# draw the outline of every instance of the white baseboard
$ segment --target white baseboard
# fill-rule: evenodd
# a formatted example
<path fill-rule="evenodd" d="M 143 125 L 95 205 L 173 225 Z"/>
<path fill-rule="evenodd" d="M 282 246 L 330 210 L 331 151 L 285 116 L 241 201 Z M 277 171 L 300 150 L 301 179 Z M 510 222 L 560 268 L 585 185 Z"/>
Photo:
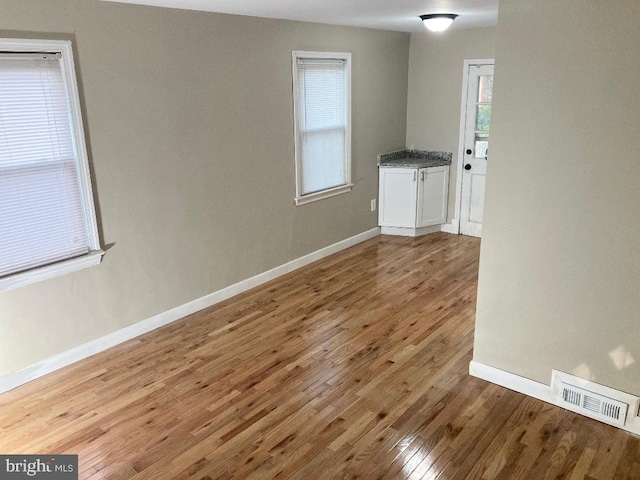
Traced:
<path fill-rule="evenodd" d="M 452 219 L 452 223 L 442 224 L 441 227 L 441 231 L 446 233 L 459 234 L 459 221 L 456 219 Z"/>
<path fill-rule="evenodd" d="M 551 386 L 493 367 L 471 360 L 469 370 L 470 375 L 504 387 L 509 389 L 538 399 L 564 409 L 565 407 L 561 405 L 558 399 L 558 393 L 554 391 Z M 635 434 L 640 435 L 640 417 L 636 416 L 637 412 L 633 411 L 628 413 L 626 424 L 621 429 Z"/>
<path fill-rule="evenodd" d="M 386 235 L 393 235 L 415 237 L 433 233 L 440 232 L 441 230 L 441 225 L 435 225 L 431 226 L 418 228 L 398 227 L 387 227 L 385 226 L 381 227 L 381 234 Z"/>
<path fill-rule="evenodd" d="M 490 382 L 549 403 L 554 403 L 552 390 L 549 385 L 543 384 L 518 375 L 483 364 L 475 361 L 471 361 L 469 371 L 470 375 Z"/>
<path fill-rule="evenodd" d="M 60 353 L 17 371 L 4 375 L 0 377 L 0 394 L 52 372 L 170 323 L 241 293 L 328 256 L 377 236 L 381 233 L 379 227 L 364 232 L 331 245 L 227 287 L 134 324 Z"/>

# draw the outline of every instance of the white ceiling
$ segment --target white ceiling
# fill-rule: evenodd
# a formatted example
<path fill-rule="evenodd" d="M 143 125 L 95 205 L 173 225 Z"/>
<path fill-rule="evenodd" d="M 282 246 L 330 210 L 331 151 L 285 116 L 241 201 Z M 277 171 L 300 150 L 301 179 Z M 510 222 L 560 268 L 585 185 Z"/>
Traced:
<path fill-rule="evenodd" d="M 455 13 L 459 15 L 451 28 L 454 29 L 492 26 L 497 24 L 498 0 L 104 0 L 117 2 L 159 6 L 270 18 L 295 20 L 339 25 L 343 25 L 409 32 L 421 32 L 425 31 L 418 15 L 433 13 Z"/>

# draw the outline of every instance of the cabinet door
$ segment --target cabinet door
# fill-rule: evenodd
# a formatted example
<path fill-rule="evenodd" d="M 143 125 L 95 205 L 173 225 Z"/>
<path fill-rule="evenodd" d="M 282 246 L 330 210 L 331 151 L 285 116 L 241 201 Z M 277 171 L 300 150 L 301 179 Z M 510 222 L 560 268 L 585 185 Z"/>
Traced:
<path fill-rule="evenodd" d="M 379 225 L 384 226 L 407 227 L 415 227 L 416 217 L 417 189 L 417 169 L 407 168 L 389 168 L 381 167 L 379 170 Z"/>
<path fill-rule="evenodd" d="M 447 166 L 420 169 L 419 174 L 418 196 L 417 227 L 422 227 L 439 224 L 446 223 L 448 191 L 449 175 L 449 167 Z"/>

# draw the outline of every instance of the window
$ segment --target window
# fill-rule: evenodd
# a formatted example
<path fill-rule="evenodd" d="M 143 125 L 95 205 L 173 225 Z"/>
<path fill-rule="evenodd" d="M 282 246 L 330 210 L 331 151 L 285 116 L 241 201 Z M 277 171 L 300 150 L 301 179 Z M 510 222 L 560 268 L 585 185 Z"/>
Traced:
<path fill-rule="evenodd" d="M 74 69 L 71 44 L 63 41 L 0 39 L 0 290 L 5 290 L 98 264 L 103 253 L 100 249 Z"/>
<path fill-rule="evenodd" d="M 293 51 L 293 63 L 295 154 L 296 176 L 296 204 L 300 205 L 350 191 L 351 189 L 351 141 L 350 110 L 351 84 L 350 80 L 351 60 L 351 53 L 337 53 Z"/>

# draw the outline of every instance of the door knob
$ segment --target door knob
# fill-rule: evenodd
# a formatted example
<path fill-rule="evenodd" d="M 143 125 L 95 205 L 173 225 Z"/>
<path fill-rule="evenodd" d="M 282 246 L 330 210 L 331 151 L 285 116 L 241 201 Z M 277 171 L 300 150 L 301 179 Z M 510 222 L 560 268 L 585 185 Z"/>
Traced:
<path fill-rule="evenodd" d="M 471 149 L 467 149 L 466 152 L 467 155 L 471 155 L 473 153 Z"/>
<path fill-rule="evenodd" d="M 472 166 L 471 168 L 471 164 L 466 164 L 464 167 L 465 170 L 471 170 Z"/>

